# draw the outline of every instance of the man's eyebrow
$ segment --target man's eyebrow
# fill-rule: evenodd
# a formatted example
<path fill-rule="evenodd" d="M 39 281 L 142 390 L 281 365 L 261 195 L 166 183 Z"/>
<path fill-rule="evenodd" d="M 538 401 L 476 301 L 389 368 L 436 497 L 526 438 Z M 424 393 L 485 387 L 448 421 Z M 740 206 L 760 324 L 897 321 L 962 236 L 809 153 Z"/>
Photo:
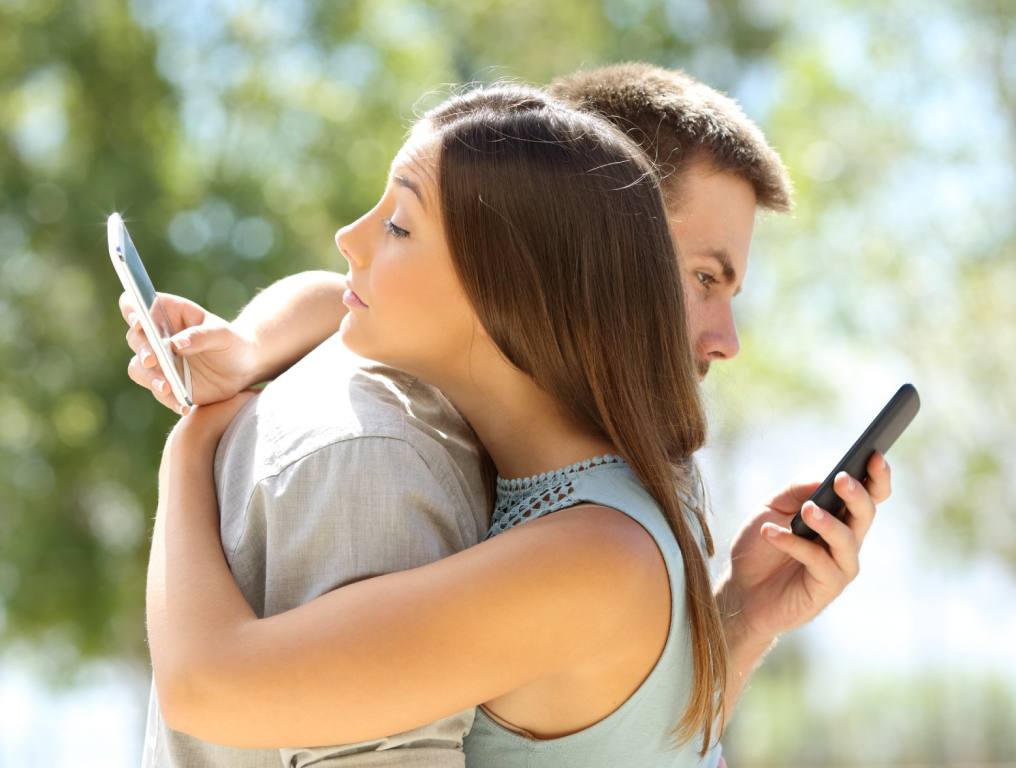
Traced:
<path fill-rule="evenodd" d="M 419 201 L 422 207 L 426 210 L 427 207 L 425 202 L 419 185 L 414 181 L 406 177 L 392 174 L 392 178 L 393 182 L 400 186 L 407 188 L 415 194 Z"/>
<path fill-rule="evenodd" d="M 723 276 L 726 282 L 732 285 L 737 285 L 738 281 L 738 276 L 728 252 L 724 249 L 705 249 L 695 254 L 706 257 L 711 258 L 718 262 L 722 270 Z M 739 286 L 735 292 L 735 296 L 741 292 L 743 286 Z"/>

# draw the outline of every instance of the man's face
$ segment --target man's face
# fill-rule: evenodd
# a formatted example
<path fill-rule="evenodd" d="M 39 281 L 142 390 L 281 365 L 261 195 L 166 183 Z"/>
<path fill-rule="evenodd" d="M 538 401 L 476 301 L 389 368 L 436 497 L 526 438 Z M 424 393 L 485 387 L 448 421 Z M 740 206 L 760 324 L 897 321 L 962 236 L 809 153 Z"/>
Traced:
<path fill-rule="evenodd" d="M 679 266 L 687 309 L 690 340 L 700 378 L 704 378 L 712 361 L 731 359 L 738 353 L 739 346 L 732 305 L 733 298 L 739 293 L 745 276 L 756 207 L 756 196 L 749 182 L 729 172 L 718 172 L 706 161 L 696 161 L 682 173 L 679 196 L 667 206 L 671 232 L 677 245 Z"/>

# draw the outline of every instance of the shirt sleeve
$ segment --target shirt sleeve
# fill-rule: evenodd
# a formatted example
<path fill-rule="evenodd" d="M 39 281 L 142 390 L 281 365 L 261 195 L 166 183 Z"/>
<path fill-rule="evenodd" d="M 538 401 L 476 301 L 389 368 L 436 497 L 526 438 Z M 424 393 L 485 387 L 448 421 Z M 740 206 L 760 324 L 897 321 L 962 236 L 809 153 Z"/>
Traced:
<path fill-rule="evenodd" d="M 471 515 L 461 494 L 452 493 L 436 457 L 425 457 L 408 441 L 392 437 L 365 436 L 347 439 L 320 449 L 254 485 L 235 546 L 228 554 L 236 578 L 253 586 L 263 585 L 263 615 L 272 615 L 290 609 L 343 585 L 384 573 L 416 567 L 452 554 L 471 544 L 460 522 Z"/>
<path fill-rule="evenodd" d="M 305 603 L 333 589 L 380 574 L 416 567 L 452 554 L 471 544 L 460 522 L 471 517 L 461 494 L 455 494 L 442 474 L 441 457 L 427 456 L 427 461 L 413 445 L 403 439 L 371 436 L 346 439 L 318 450 L 254 485 L 235 546 L 227 553 L 236 579 L 259 616 L 274 615 Z M 284 766 L 339 764 L 346 766 L 416 765 L 439 766 L 462 765 L 462 740 L 473 724 L 473 707 L 434 723 L 373 741 L 349 745 L 281 750 Z"/>

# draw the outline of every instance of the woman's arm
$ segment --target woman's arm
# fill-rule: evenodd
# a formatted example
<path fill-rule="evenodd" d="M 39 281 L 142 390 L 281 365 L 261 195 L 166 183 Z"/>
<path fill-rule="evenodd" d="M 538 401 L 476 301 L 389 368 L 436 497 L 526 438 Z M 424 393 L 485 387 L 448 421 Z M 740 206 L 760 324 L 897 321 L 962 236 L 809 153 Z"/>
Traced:
<path fill-rule="evenodd" d="M 220 547 L 211 463 L 220 426 L 207 427 L 216 417 L 226 424 L 237 408 L 226 403 L 199 409 L 181 421 L 168 442 L 160 473 L 160 498 L 148 585 L 148 630 L 157 690 L 168 726 L 210 741 L 247 747 L 356 742 L 410 729 L 494 698 L 539 679 L 607 659 L 628 647 L 641 615 L 633 615 L 661 563 L 655 543 L 642 527 L 618 511 L 593 507 L 563 510 L 437 562 L 344 586 L 290 612 L 257 620 L 233 580 Z"/>
<path fill-rule="evenodd" d="M 335 333 L 348 310 L 342 300 L 347 280 L 344 274 L 320 270 L 300 273 L 281 279 L 256 295 L 232 323 L 239 331 L 257 340 L 257 360 L 248 385 L 272 378 L 288 368 L 327 337 Z"/>
<path fill-rule="evenodd" d="M 194 403 L 206 404 L 225 400 L 250 386 L 278 375 L 337 330 L 347 310 L 341 299 L 346 287 L 346 275 L 324 271 L 310 271 L 283 278 L 255 296 L 234 321 L 228 322 L 188 299 L 170 294 L 159 294 L 160 307 L 174 332 L 172 340 L 175 353 L 188 359 L 191 369 Z M 156 399 L 174 411 L 179 409 L 137 320 L 130 318 L 135 309 L 126 293 L 119 298 L 121 311 L 130 328 L 127 335 L 128 346 L 136 353 L 128 368 L 131 379 L 152 391 Z"/>

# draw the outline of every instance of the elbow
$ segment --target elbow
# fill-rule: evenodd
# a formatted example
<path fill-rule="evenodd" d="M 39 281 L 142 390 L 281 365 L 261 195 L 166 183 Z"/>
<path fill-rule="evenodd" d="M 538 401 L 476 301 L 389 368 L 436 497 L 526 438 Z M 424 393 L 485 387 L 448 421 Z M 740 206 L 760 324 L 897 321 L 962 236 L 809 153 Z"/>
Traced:
<path fill-rule="evenodd" d="M 247 706 L 251 693 L 242 663 L 237 663 L 243 655 L 235 652 L 233 660 L 222 649 L 210 648 L 168 664 L 154 666 L 154 679 L 161 715 L 168 728 L 208 742 L 239 748 L 264 747 L 263 733 L 259 731 L 256 718 Z"/>
<path fill-rule="evenodd" d="M 200 715 L 197 711 L 202 697 L 197 693 L 194 673 L 188 671 L 185 665 L 180 665 L 172 669 L 159 669 L 156 664 L 154 677 L 160 712 L 167 728 L 195 736 L 201 736 L 194 731 L 200 721 Z"/>
<path fill-rule="evenodd" d="M 182 659 L 172 664 L 154 665 L 154 678 L 160 711 L 165 724 L 171 729 L 208 741 L 215 741 L 222 736 L 214 732 L 218 718 L 213 716 L 214 702 L 212 692 L 216 690 L 213 678 L 214 669 L 196 660 L 187 661 Z"/>

